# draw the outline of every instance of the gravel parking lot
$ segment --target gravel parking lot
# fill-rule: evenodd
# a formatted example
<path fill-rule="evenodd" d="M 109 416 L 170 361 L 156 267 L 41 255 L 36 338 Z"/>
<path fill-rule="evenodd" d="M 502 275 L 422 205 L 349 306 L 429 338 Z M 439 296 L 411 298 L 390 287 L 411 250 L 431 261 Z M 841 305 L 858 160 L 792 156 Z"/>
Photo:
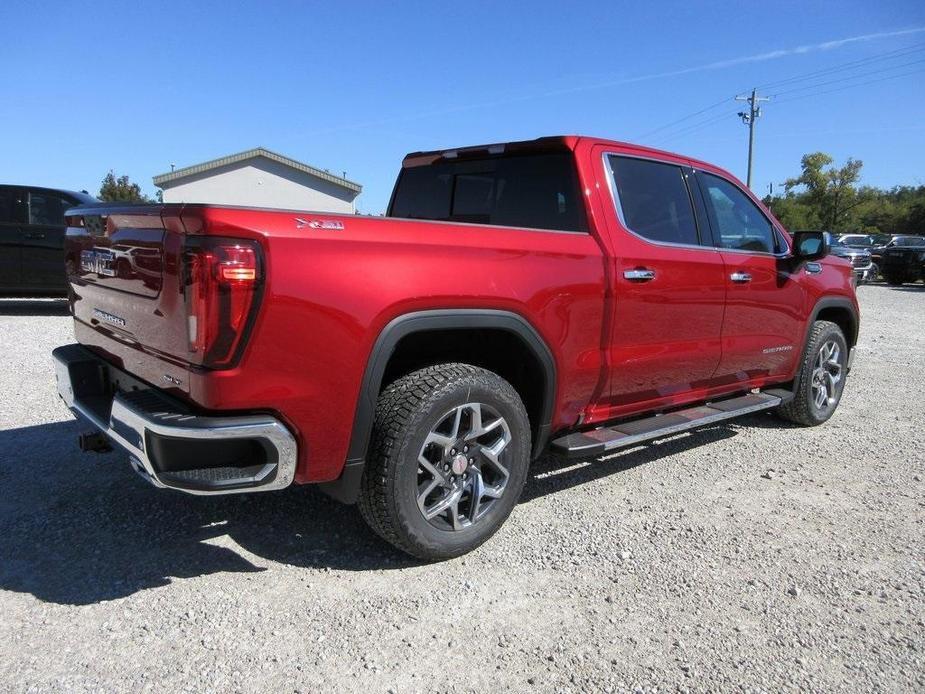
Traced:
<path fill-rule="evenodd" d="M 366 529 L 357 513 L 308 488 L 259 495 L 204 499 L 154 489 L 132 474 L 123 454 L 83 455 L 76 448 L 77 424 L 56 397 L 49 351 L 72 340 L 71 322 L 61 301 L 0 299 L 0 689 L 7 691 L 438 691 L 778 690 L 782 689 L 923 691 L 925 679 L 925 286 L 890 287 L 860 287 L 864 323 L 855 367 L 839 410 L 827 425 L 811 430 L 788 426 L 768 413 L 569 467 L 547 459 L 536 464 L 521 504 L 493 541 L 464 559 L 422 566 L 398 554 Z"/>

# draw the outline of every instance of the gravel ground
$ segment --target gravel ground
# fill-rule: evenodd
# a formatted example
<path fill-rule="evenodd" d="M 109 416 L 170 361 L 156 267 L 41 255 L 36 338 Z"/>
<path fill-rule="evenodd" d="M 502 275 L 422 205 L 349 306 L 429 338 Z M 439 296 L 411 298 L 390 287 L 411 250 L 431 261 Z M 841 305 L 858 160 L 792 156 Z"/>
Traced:
<path fill-rule="evenodd" d="M 310 487 L 260 495 L 205 499 L 156 490 L 136 477 L 121 454 L 81 455 L 75 444 L 80 427 L 57 399 L 48 352 L 73 338 L 70 321 L 60 302 L 0 300 L 0 624 L 0 689 L 8 691 L 442 691 L 782 690 L 925 690 L 925 410 L 925 287 L 906 287 L 862 286 L 863 327 L 856 364 L 840 408 L 829 424 L 812 430 L 793 428 L 765 414 L 568 468 L 546 459 L 536 464 L 519 507 L 493 541 L 464 559 L 422 566 L 398 554 L 368 531 L 353 508 L 339 506 Z"/>

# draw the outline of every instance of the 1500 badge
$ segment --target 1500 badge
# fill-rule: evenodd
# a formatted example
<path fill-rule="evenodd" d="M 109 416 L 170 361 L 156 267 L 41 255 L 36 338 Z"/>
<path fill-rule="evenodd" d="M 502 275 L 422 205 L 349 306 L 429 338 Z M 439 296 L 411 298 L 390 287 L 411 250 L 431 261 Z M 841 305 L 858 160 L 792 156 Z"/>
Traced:
<path fill-rule="evenodd" d="M 94 308 L 92 313 L 94 318 L 102 322 L 104 322 L 121 327 L 125 327 L 126 321 L 122 318 L 113 314 Z"/>

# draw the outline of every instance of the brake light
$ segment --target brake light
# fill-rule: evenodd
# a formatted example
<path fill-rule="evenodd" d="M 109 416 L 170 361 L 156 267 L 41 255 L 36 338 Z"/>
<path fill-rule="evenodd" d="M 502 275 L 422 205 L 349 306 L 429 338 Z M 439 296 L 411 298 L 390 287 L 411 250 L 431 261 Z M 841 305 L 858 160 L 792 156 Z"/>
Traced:
<path fill-rule="evenodd" d="M 263 279 L 259 245 L 253 241 L 207 237 L 189 237 L 184 257 L 185 277 L 184 288 L 189 346 L 192 362 L 212 368 L 227 368 L 233 364 L 243 344 L 244 336 L 256 311 Z"/>

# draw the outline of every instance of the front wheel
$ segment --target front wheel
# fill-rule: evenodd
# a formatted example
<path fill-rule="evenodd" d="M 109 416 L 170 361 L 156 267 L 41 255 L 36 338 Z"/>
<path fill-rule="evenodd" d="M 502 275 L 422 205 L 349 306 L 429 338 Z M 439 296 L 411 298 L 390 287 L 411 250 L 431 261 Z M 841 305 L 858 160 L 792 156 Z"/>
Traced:
<path fill-rule="evenodd" d="M 813 325 L 796 379 L 794 399 L 777 409 L 778 414 L 785 419 L 806 426 L 815 426 L 823 423 L 831 417 L 838 405 L 843 392 L 847 370 L 848 349 L 843 333 L 837 324 L 827 321 L 816 321 Z"/>
<path fill-rule="evenodd" d="M 359 504 L 362 516 L 377 534 L 408 554 L 430 561 L 456 557 L 475 549 L 495 533 L 509 515 L 521 494 L 527 475 L 531 437 L 528 417 L 519 395 L 508 382 L 492 372 L 467 364 L 445 364 L 414 371 L 391 384 L 379 395 L 369 458 L 363 474 Z"/>
<path fill-rule="evenodd" d="M 883 276 L 888 285 L 893 286 L 900 286 L 905 283 L 907 279 L 905 275 L 901 273 L 891 272 L 884 272 Z"/>

